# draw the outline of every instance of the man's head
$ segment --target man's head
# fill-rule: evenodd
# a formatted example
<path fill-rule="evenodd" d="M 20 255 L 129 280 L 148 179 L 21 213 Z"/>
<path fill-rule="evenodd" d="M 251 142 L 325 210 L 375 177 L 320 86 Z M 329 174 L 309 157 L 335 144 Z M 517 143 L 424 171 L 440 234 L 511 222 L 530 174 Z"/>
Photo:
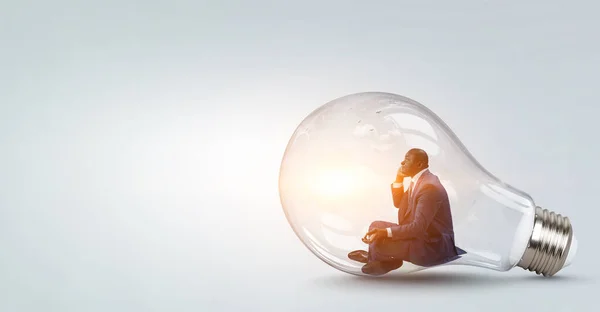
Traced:
<path fill-rule="evenodd" d="M 414 148 L 409 150 L 406 154 L 404 159 L 401 164 L 401 172 L 406 175 L 412 177 L 418 173 L 422 170 L 428 167 L 428 155 L 423 149 Z"/>

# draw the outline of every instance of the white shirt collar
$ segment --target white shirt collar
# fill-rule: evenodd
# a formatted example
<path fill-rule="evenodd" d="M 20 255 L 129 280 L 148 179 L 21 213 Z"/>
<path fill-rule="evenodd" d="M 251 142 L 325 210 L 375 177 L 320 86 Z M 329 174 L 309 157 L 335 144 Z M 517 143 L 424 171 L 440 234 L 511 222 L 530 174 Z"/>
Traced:
<path fill-rule="evenodd" d="M 414 182 L 412 183 L 416 184 L 418 180 L 424 172 L 428 170 L 428 168 L 426 168 L 422 170 L 416 174 L 412 177 L 411 182 Z"/>

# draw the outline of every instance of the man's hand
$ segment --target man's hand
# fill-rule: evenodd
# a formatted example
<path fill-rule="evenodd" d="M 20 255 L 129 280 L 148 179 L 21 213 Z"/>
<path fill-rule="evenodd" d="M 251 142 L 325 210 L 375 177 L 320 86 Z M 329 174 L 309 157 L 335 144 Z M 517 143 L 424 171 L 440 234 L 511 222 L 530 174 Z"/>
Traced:
<path fill-rule="evenodd" d="M 387 229 L 373 229 L 366 233 L 362 240 L 365 243 L 369 244 L 377 240 L 382 239 L 387 237 Z"/>
<path fill-rule="evenodd" d="M 405 175 L 402 171 L 402 167 L 397 170 L 397 171 L 395 183 L 402 183 L 404 179 L 407 175 Z"/>
<path fill-rule="evenodd" d="M 403 173 L 402 172 L 402 168 L 399 168 L 396 175 L 396 178 L 392 184 L 392 185 L 394 188 L 398 188 L 402 186 L 403 184 L 404 178 L 407 176 Z"/>

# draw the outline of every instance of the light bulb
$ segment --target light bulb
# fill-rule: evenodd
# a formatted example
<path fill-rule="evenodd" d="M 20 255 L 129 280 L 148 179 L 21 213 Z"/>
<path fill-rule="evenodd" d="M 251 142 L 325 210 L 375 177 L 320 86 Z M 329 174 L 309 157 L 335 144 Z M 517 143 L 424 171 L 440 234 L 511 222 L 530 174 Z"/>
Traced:
<path fill-rule="evenodd" d="M 309 250 L 326 263 L 339 270 L 356 275 L 366 275 L 361 268 L 366 264 L 349 258 L 348 254 L 355 250 L 368 250 L 368 245 L 361 240 L 373 221 L 398 222 L 398 210 L 393 203 L 391 186 L 408 149 L 419 148 L 426 152 L 429 160 L 428 170 L 438 178 L 446 192 L 449 203 L 456 247 L 466 252 L 448 261 L 429 265 L 417 264 L 405 260 L 401 266 L 387 274 L 404 274 L 442 265 L 468 265 L 500 271 L 507 271 L 517 266 L 549 277 L 571 263 L 578 246 L 568 218 L 536 206 L 530 195 L 499 180 L 479 164 L 451 130 L 437 115 L 421 104 L 403 96 L 388 93 L 368 92 L 344 96 L 329 102 L 315 110 L 302 121 L 290 138 L 281 163 L 279 179 L 279 195 L 286 217 L 294 232 Z"/>

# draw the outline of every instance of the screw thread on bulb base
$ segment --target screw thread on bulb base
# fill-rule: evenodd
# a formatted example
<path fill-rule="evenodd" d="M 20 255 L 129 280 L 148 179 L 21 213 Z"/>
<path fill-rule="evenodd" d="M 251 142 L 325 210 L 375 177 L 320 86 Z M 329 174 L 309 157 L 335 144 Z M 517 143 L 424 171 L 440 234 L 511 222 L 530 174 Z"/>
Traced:
<path fill-rule="evenodd" d="M 534 224 L 532 233 L 525 251 L 517 266 L 544 276 L 552 276 L 558 272 L 563 266 L 567 258 L 571 243 L 573 234 L 572 226 L 568 218 L 542 208 L 536 207 Z"/>

